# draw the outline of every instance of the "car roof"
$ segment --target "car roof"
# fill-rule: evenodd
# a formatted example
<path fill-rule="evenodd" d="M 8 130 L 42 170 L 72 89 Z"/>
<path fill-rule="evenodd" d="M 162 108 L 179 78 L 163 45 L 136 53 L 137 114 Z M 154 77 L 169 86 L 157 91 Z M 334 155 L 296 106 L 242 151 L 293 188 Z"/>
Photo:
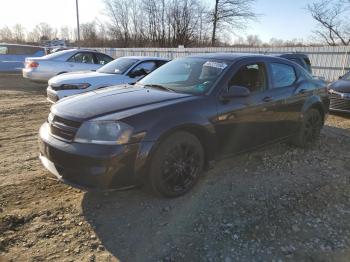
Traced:
<path fill-rule="evenodd" d="M 297 57 L 301 58 L 299 57 L 304 58 L 308 58 L 308 56 L 306 54 L 302 53 L 286 53 L 282 54 L 274 54 L 273 56 L 277 57 L 292 58 L 299 58 Z"/>
<path fill-rule="evenodd" d="M 5 46 L 10 46 L 23 47 L 27 47 L 40 48 L 44 49 L 44 47 L 33 45 L 18 44 L 8 43 L 0 43 L 0 45 Z"/>
<path fill-rule="evenodd" d="M 233 61 L 231 62 L 245 58 L 260 58 L 265 59 L 263 58 L 269 57 L 267 55 L 250 53 L 205 53 L 207 54 L 202 54 L 190 56 L 189 57 L 193 58 L 197 58 L 216 59 L 222 60 Z"/>

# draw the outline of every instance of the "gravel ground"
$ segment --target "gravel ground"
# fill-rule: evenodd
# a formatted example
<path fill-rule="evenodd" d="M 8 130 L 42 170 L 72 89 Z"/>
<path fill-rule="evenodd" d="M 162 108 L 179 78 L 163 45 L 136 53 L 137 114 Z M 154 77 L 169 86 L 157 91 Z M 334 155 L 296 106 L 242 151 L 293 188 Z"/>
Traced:
<path fill-rule="evenodd" d="M 37 157 L 37 132 L 40 125 L 47 117 L 50 105 L 45 101 L 44 92 L 45 87 L 25 81 L 18 76 L 0 76 L 0 260 L 21 261 L 215 261 L 350 261 L 350 116 L 332 114 L 328 119 L 320 140 L 313 148 L 307 150 L 297 149 L 284 144 L 280 144 L 220 161 L 211 170 L 207 172 L 192 192 L 178 199 L 159 199 L 138 189 L 126 191 L 83 192 L 58 182 L 42 168 Z"/>

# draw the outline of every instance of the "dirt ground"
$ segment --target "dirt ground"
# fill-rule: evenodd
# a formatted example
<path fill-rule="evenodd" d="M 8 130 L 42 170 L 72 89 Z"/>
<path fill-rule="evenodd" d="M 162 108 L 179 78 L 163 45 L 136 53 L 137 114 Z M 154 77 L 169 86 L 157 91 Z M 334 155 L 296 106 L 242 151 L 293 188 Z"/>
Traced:
<path fill-rule="evenodd" d="M 214 168 L 207 172 L 192 192 L 178 199 L 160 199 L 137 189 L 127 191 L 83 192 L 58 182 L 46 172 L 38 161 L 37 133 L 40 125 L 47 117 L 50 105 L 45 100 L 45 86 L 27 82 L 19 76 L 0 76 L 0 259 L 12 261 L 233 261 L 350 261 L 350 116 L 332 114 L 328 119 L 320 140 L 313 148 L 307 150 L 297 149 L 284 144 L 274 145 L 264 149 L 221 161 Z"/>

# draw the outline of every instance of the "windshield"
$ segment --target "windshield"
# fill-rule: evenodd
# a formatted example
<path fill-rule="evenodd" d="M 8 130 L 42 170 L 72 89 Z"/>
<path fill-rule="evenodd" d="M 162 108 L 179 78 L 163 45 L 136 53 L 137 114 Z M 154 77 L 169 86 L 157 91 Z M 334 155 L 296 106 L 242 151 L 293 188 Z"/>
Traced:
<path fill-rule="evenodd" d="M 112 74 L 122 74 L 124 73 L 139 60 L 135 59 L 127 58 L 119 58 L 111 62 L 97 70 L 97 72 L 101 73 Z"/>
<path fill-rule="evenodd" d="M 164 65 L 147 76 L 137 83 L 146 86 L 162 86 L 167 89 L 183 93 L 199 94 L 203 93 L 210 89 L 228 65 L 225 61 L 213 59 L 201 58 L 181 58 L 172 61 Z"/>

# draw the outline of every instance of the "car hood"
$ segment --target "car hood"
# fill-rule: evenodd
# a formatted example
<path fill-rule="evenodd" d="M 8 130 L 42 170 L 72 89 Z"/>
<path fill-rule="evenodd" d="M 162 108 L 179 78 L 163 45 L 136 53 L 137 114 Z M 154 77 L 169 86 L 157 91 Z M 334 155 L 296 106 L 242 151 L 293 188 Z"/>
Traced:
<path fill-rule="evenodd" d="M 350 81 L 343 80 L 339 80 L 335 82 L 330 85 L 330 89 L 332 89 L 336 91 L 346 93 L 350 93 Z"/>
<path fill-rule="evenodd" d="M 191 97 L 192 95 L 145 88 L 128 85 L 121 85 L 97 90 L 74 96 L 69 97 L 62 100 L 52 106 L 51 111 L 54 114 L 64 118 L 78 121 L 82 121 L 110 114 L 143 107 L 148 105 L 152 105 L 175 100 L 183 99 L 187 97 Z"/>
<path fill-rule="evenodd" d="M 49 80 L 49 85 L 60 85 L 64 84 L 83 83 L 97 84 L 98 83 L 107 83 L 109 82 L 117 84 L 119 79 L 124 79 L 123 75 L 112 74 L 108 74 L 96 72 L 88 71 L 79 71 L 81 72 L 76 72 L 68 73 L 60 75 L 54 77 Z"/>

